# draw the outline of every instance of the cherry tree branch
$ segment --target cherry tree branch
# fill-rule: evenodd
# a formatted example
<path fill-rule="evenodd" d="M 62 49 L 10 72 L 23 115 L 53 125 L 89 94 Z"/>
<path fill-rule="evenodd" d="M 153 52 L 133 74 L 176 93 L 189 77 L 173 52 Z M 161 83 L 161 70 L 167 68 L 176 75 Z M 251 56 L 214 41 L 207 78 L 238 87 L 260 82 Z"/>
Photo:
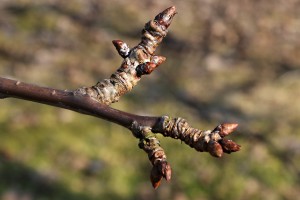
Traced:
<path fill-rule="evenodd" d="M 139 81 L 142 75 L 150 74 L 151 72 L 166 60 L 166 58 L 162 56 L 158 56 L 154 55 L 156 49 L 168 32 L 168 28 L 172 21 L 172 20 L 176 13 L 175 6 L 171 6 L 160 13 L 153 19 L 146 23 L 142 33 L 141 41 L 138 45 L 131 49 L 129 47 L 126 43 L 120 40 L 114 40 L 113 43 L 117 50 L 120 56 L 124 58 L 124 59 L 119 69 L 108 79 L 99 82 L 95 85 L 91 87 L 84 87 L 77 90 L 77 94 L 86 95 L 101 103 L 108 105 L 112 103 L 117 102 L 122 95 L 132 90 L 132 89 Z"/>
<path fill-rule="evenodd" d="M 109 104 L 116 102 L 124 94 L 128 92 L 136 85 L 143 75 L 149 74 L 166 59 L 164 57 L 153 55 L 158 45 L 167 34 L 167 30 L 176 12 L 174 5 L 161 12 L 152 20 L 148 22 L 142 32 L 142 41 L 135 47 L 130 49 L 127 44 L 120 40 L 114 40 L 113 42 L 120 56 L 124 58 L 120 68 L 109 78 L 99 82 L 95 85 L 90 87 L 84 87 L 71 91 L 42 87 L 18 81 L 0 77 L 0 99 L 5 99 L 11 97 L 49 105 L 75 111 L 80 113 L 97 117 L 120 125 L 130 130 L 135 137 L 139 139 L 139 147 L 145 151 L 153 166 L 150 175 L 150 179 L 154 188 L 157 188 L 160 184 L 163 177 L 168 181 L 171 179 L 171 166 L 167 161 L 167 157 L 156 136 L 157 132 L 164 136 L 180 140 L 196 150 L 202 152 L 208 152 L 215 157 L 220 157 L 225 153 L 235 152 L 240 150 L 240 146 L 231 140 L 224 138 L 237 128 L 237 124 L 233 124 L 229 123 L 221 124 L 212 130 L 203 131 L 192 127 L 188 124 L 186 120 L 179 117 L 174 118 L 167 116 L 141 116 L 125 112 L 109 107 Z"/>
<path fill-rule="evenodd" d="M 35 102 L 49 105 L 75 111 L 84 114 L 93 116 L 107 120 L 125 127 L 130 129 L 133 121 L 136 121 L 142 124 L 149 126 L 153 125 L 155 122 L 155 117 L 143 117 L 136 115 L 117 110 L 103 104 L 99 103 L 93 99 L 87 96 L 77 95 L 77 93 L 73 91 L 62 90 L 38 86 L 0 77 L 0 98 L 6 98 L 11 97 Z"/>

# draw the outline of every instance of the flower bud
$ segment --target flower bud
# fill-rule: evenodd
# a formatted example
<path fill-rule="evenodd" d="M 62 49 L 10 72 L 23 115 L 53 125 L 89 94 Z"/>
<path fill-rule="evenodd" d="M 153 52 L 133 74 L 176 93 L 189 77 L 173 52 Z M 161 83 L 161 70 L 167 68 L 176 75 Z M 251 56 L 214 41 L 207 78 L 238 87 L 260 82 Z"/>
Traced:
<path fill-rule="evenodd" d="M 237 128 L 238 124 L 234 123 L 225 123 L 220 125 L 215 129 L 218 129 L 219 133 L 220 136 L 223 137 L 224 137 L 230 134 Z"/>
<path fill-rule="evenodd" d="M 214 141 L 210 141 L 208 144 L 208 146 L 207 150 L 212 156 L 217 157 L 222 157 L 223 153 L 222 147 L 218 142 Z"/>
<path fill-rule="evenodd" d="M 164 163 L 162 171 L 163 173 L 163 177 L 168 181 L 170 181 L 171 177 L 171 172 L 172 174 L 171 169 L 171 167 L 169 163 L 165 162 L 164 161 L 165 165 Z"/>
<path fill-rule="evenodd" d="M 163 177 L 159 171 L 158 172 L 157 166 L 153 166 L 153 167 L 150 174 L 150 178 L 153 188 L 156 189 L 158 188 L 161 182 L 162 178 Z"/>
<path fill-rule="evenodd" d="M 220 143 L 222 147 L 224 152 L 230 154 L 232 152 L 234 152 L 239 151 L 241 146 L 237 144 L 231 140 L 230 140 L 224 138 L 218 142 Z"/>
<path fill-rule="evenodd" d="M 130 49 L 128 45 L 124 42 L 121 40 L 113 40 L 112 42 L 118 52 L 121 57 L 125 58 L 129 55 Z"/>
<path fill-rule="evenodd" d="M 167 29 L 169 25 L 170 25 L 173 18 L 176 13 L 176 9 L 175 6 L 172 6 L 168 8 L 156 16 L 155 19 L 159 24 L 165 26 Z"/>
<path fill-rule="evenodd" d="M 137 72 L 137 76 L 140 77 L 140 76 L 152 73 L 153 70 L 166 60 L 166 58 L 162 56 L 154 56 L 152 57 L 150 62 L 146 62 L 141 64 L 137 66 L 136 70 Z"/>

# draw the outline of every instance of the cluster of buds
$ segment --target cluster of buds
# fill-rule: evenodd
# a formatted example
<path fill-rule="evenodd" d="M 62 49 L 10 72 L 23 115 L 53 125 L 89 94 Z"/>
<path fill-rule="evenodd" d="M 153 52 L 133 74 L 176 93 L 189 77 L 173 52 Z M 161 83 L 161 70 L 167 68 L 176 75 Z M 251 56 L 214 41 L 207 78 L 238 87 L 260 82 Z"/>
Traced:
<path fill-rule="evenodd" d="M 137 122 L 134 122 L 131 129 L 135 137 L 140 138 L 139 147 L 142 149 L 148 154 L 148 157 L 151 162 L 153 166 L 150 175 L 150 179 L 152 184 L 155 189 L 160 185 L 162 178 L 166 179 L 168 182 L 171 178 L 171 168 L 170 164 L 166 161 L 166 155 L 163 149 L 160 145 L 159 140 L 156 138 L 155 133 L 160 133 L 167 137 L 171 137 L 175 139 L 179 139 L 198 151 L 203 152 L 209 152 L 212 156 L 217 157 L 222 157 L 223 153 L 227 153 L 229 154 L 240 150 L 240 146 L 231 140 L 224 138 L 229 135 L 237 128 L 238 124 L 232 123 L 225 123 L 218 125 L 215 129 L 211 130 L 204 131 L 190 127 L 186 120 L 181 118 L 172 118 L 165 116 L 153 127 L 142 127 L 137 124 Z"/>
<path fill-rule="evenodd" d="M 170 181 L 171 177 L 171 173 L 172 173 L 170 164 L 167 162 L 167 158 L 166 154 L 164 150 L 160 145 L 160 141 L 156 138 L 155 134 L 151 132 L 151 128 L 150 127 L 146 127 L 140 126 L 139 125 L 136 121 L 133 121 L 131 129 L 134 136 L 140 139 L 139 142 L 139 148 L 143 150 L 147 153 L 149 159 L 152 165 L 152 168 L 150 174 L 150 178 L 152 185 L 156 190 L 160 184 L 163 177 L 166 181 Z"/>
<path fill-rule="evenodd" d="M 143 75 L 149 74 L 157 67 L 167 59 L 162 56 L 155 56 L 154 53 L 157 47 L 162 40 L 167 34 L 168 30 L 167 29 L 171 23 L 174 16 L 176 14 L 174 5 L 160 13 L 152 20 L 147 23 L 142 31 L 142 37 L 141 42 L 137 46 L 132 49 L 130 49 L 128 45 L 124 42 L 120 40 L 114 40 L 112 41 L 114 45 L 120 56 L 124 58 L 124 59 L 128 58 L 133 64 L 135 60 L 139 63 L 136 67 L 136 74 L 139 79 Z M 124 64 L 120 67 L 124 69 Z"/>
<path fill-rule="evenodd" d="M 150 175 L 151 183 L 155 189 L 159 186 L 163 178 L 169 181 L 171 178 L 171 168 L 166 159 L 166 155 L 158 140 L 153 133 L 162 133 L 164 136 L 179 139 L 198 151 L 203 152 L 208 152 L 215 157 L 221 157 L 225 153 L 235 152 L 240 150 L 240 146 L 231 140 L 225 138 L 237 128 L 238 124 L 233 124 L 225 123 L 218 126 L 212 130 L 204 131 L 190 127 L 184 118 L 176 118 L 172 119 L 165 116 L 159 125 L 151 130 L 146 127 L 140 127 L 134 123 L 132 129 L 134 136 L 140 139 L 139 147 L 147 153 L 149 159 L 153 166 Z M 149 74 L 165 61 L 165 57 L 154 55 L 156 48 L 162 40 L 167 34 L 169 26 L 176 12 L 174 5 L 161 12 L 152 20 L 147 23 L 142 31 L 142 38 L 140 43 L 135 47 L 131 49 L 126 43 L 120 40 L 114 40 L 113 43 L 119 54 L 124 60 L 120 68 L 111 77 L 107 83 L 114 83 L 111 87 L 118 87 L 117 92 L 110 92 L 110 94 L 117 94 L 115 100 L 121 95 L 128 91 L 130 91 L 141 77 L 141 76 Z M 108 88 L 106 83 L 99 83 L 96 88 L 99 92 L 99 96 L 105 96 L 108 91 L 102 91 L 102 88 Z M 104 101 L 109 102 L 110 100 Z"/>
<path fill-rule="evenodd" d="M 219 134 L 221 138 L 222 139 L 217 140 L 218 144 L 218 147 L 214 148 L 211 149 L 215 150 L 218 149 L 222 149 L 222 151 L 221 150 L 217 150 L 220 152 L 216 154 L 216 157 L 221 157 L 223 152 L 229 154 L 240 150 L 240 145 L 236 144 L 236 143 L 229 139 L 223 138 L 225 137 L 232 133 L 238 126 L 238 124 L 234 123 L 223 123 L 225 124 L 221 124 L 215 128 L 212 132 L 212 134 Z"/>
<path fill-rule="evenodd" d="M 165 180 L 170 181 L 171 177 L 171 167 L 169 163 L 167 161 L 166 155 L 163 149 L 160 145 L 158 140 L 153 133 L 149 133 L 150 137 L 148 136 L 141 138 L 139 143 L 139 147 L 145 151 L 148 155 L 149 160 L 152 164 L 152 169 L 150 173 L 150 178 L 152 185 L 155 189 L 160 185 L 162 178 L 167 179 Z"/>
<path fill-rule="evenodd" d="M 226 123 L 218 125 L 215 129 L 211 130 L 204 131 L 190 127 L 186 120 L 181 118 L 175 118 L 173 119 L 167 116 L 164 116 L 160 124 L 160 127 L 156 127 L 153 131 L 157 132 L 161 132 L 165 137 L 171 137 L 175 139 L 179 139 L 184 142 L 191 147 L 201 152 L 209 152 L 212 156 L 217 157 L 222 157 L 223 153 L 227 153 L 229 154 L 240 150 L 240 146 L 231 140 L 224 138 L 233 132 L 237 128 L 238 124 L 232 123 Z"/>

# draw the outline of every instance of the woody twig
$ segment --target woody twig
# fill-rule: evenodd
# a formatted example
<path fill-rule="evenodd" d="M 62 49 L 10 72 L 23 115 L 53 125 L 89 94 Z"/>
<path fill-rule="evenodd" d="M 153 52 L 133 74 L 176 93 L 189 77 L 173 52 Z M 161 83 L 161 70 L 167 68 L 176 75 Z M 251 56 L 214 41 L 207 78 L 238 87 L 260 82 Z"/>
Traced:
<path fill-rule="evenodd" d="M 162 178 L 168 181 L 171 179 L 171 166 L 167 161 L 167 157 L 156 136 L 159 133 L 166 137 L 178 139 L 200 152 L 209 152 L 212 156 L 220 157 L 225 153 L 232 153 L 240 150 L 240 146 L 231 140 L 225 138 L 237 128 L 237 124 L 233 123 L 220 124 L 213 130 L 204 131 L 190 127 L 186 120 L 179 117 L 173 118 L 166 116 L 157 117 L 136 115 L 111 108 L 110 104 L 118 101 L 121 96 L 130 91 L 140 80 L 143 75 L 149 74 L 165 61 L 164 57 L 155 55 L 155 50 L 167 34 L 168 28 L 176 12 L 175 7 L 173 6 L 161 12 L 152 20 L 147 23 L 143 29 L 141 42 L 133 48 L 129 48 L 127 44 L 120 40 L 114 40 L 113 43 L 117 50 L 120 56 L 124 59 L 120 68 L 107 79 L 100 81 L 95 85 L 90 87 L 82 87 L 73 91 L 69 91 L 43 87 L 38 86 L 0 77 L 0 99 L 6 99 L 11 97 L 35 102 L 71 110 L 81 113 L 94 116 L 120 125 L 130 130 L 135 137 L 139 139 L 139 147 L 146 152 L 150 161 L 153 166 L 150 173 L 150 179 L 154 189 L 160 185 Z"/>

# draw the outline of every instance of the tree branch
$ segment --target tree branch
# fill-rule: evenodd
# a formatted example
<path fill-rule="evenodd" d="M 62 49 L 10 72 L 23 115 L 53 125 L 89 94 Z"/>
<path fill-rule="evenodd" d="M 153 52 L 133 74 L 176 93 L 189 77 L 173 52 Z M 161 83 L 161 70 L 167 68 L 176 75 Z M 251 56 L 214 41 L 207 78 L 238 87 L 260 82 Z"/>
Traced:
<path fill-rule="evenodd" d="M 155 124 L 155 117 L 143 117 L 136 115 L 117 110 L 103 104 L 99 103 L 93 99 L 87 96 L 77 95 L 77 91 L 72 91 L 62 90 L 38 86 L 4 78 L 0 77 L 0 95 L 4 98 L 12 97 L 49 105 L 75 111 L 84 114 L 93 116 L 107 120 L 113 122 L 130 129 L 133 121 L 149 126 Z"/>
<path fill-rule="evenodd" d="M 138 45 L 131 49 L 129 47 L 126 43 L 120 40 L 114 40 L 113 43 L 117 50 L 120 56 L 124 58 L 124 59 L 120 67 L 115 73 L 111 75 L 110 79 L 106 79 L 97 83 L 97 84 L 91 87 L 85 87 L 77 89 L 76 94 L 87 95 L 101 103 L 108 105 L 112 103 L 117 102 L 122 95 L 130 91 L 138 82 L 141 78 L 142 75 L 150 74 L 153 70 L 166 60 L 166 58 L 161 56 L 155 56 L 154 54 L 157 47 L 161 42 L 163 38 L 167 35 L 169 25 L 171 24 L 172 20 L 176 13 L 175 6 L 172 6 L 158 14 L 155 18 L 147 23 L 142 31 L 142 36 L 141 41 Z"/>
<path fill-rule="evenodd" d="M 164 151 L 155 135 L 160 132 L 163 136 L 181 140 L 194 149 L 201 152 L 208 152 L 213 156 L 220 157 L 225 153 L 235 152 L 240 150 L 240 146 L 234 142 L 224 138 L 236 129 L 237 124 L 231 124 L 227 123 L 218 125 L 214 130 L 204 131 L 190 127 L 186 120 L 179 117 L 173 118 L 166 116 L 157 117 L 136 115 L 111 108 L 108 105 L 119 100 L 120 96 L 131 90 L 141 78 L 142 75 L 149 74 L 166 59 L 163 57 L 154 55 L 157 46 L 167 34 L 167 30 L 175 14 L 175 7 L 173 6 L 158 14 L 154 20 L 147 22 L 142 32 L 142 41 L 135 47 L 130 49 L 127 44 L 119 40 L 114 40 L 113 42 L 119 54 L 124 60 L 121 66 L 110 78 L 102 81 L 91 87 L 84 87 L 73 91 L 61 90 L 50 88 L 42 87 L 0 77 L 0 98 L 3 99 L 10 97 L 27 100 L 35 102 L 71 110 L 84 114 L 94 116 L 120 125 L 130 130 L 136 138 L 139 138 L 139 147 L 145 151 L 153 166 L 150 175 L 150 179 L 154 188 L 159 186 L 163 177 L 168 181 L 171 179 L 171 168 Z"/>

